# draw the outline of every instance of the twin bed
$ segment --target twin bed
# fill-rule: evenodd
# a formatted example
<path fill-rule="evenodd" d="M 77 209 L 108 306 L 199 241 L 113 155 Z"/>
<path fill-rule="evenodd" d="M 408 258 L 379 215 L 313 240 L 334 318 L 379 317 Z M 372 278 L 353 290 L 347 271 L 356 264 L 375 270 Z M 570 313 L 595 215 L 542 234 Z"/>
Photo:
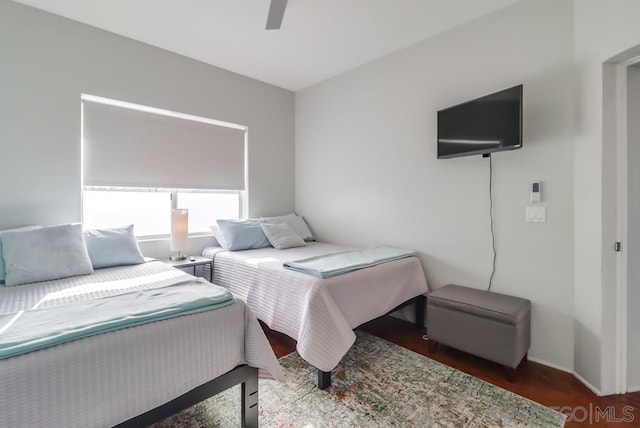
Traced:
<path fill-rule="evenodd" d="M 281 378 L 281 369 L 257 320 L 243 301 L 235 299 L 223 307 L 81 338 L 19 355 L 0 359 L 0 413 L 2 426 L 56 426 L 75 427 L 144 426 L 170 415 L 234 384 L 242 383 L 243 426 L 257 426 L 257 384 L 258 368 L 267 376 Z M 50 308 L 69 308 L 80 302 L 107 301 L 110 296 L 126 293 L 136 297 L 138 292 L 193 281 L 193 277 L 157 261 L 137 265 L 97 269 L 94 274 L 9 287 L 0 287 L 0 314 L 19 314 L 36 306 L 44 311 Z M 4 319 L 1 328 L 9 324 Z"/>
<path fill-rule="evenodd" d="M 283 268 L 283 263 L 348 250 L 348 247 L 318 242 L 308 242 L 306 246 L 280 250 L 271 247 L 238 251 L 229 251 L 219 247 L 206 247 L 202 255 L 213 259 L 213 282 L 226 288 L 248 305 L 258 318 L 270 328 L 288 335 L 297 341 L 297 351 L 305 360 L 318 369 L 318 387 L 324 389 L 331 384 L 330 374 L 355 341 L 353 329 L 366 322 L 386 314 L 407 303 L 416 303 L 415 319 L 418 326 L 424 326 L 424 293 L 428 292 L 427 284 L 420 260 L 416 256 L 406 257 L 324 279 Z"/>

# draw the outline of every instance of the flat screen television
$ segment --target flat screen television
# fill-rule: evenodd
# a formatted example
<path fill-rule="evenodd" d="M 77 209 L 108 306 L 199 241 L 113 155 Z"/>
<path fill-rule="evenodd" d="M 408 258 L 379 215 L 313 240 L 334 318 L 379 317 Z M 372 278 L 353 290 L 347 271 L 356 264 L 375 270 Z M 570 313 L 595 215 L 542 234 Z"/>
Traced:
<path fill-rule="evenodd" d="M 487 155 L 493 152 L 517 149 L 522 147 L 522 108 L 523 84 L 438 111 L 437 116 L 437 155 L 438 159 L 474 155 Z"/>

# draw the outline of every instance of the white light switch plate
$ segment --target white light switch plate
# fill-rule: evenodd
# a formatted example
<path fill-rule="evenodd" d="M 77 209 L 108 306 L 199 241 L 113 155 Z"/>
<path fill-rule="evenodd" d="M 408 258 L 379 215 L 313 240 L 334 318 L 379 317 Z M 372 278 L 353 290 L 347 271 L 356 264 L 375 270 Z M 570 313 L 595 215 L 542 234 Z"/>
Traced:
<path fill-rule="evenodd" d="M 526 218 L 525 218 L 527 222 L 546 222 L 546 207 L 542 206 L 527 206 L 526 209 Z"/>

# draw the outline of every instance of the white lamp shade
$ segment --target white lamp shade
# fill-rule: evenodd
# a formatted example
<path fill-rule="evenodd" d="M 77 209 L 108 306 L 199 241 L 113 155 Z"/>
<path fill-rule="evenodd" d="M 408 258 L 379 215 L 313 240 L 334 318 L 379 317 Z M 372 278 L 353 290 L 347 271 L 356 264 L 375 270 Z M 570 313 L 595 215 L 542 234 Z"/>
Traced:
<path fill-rule="evenodd" d="M 188 245 L 188 209 L 173 209 L 171 215 L 171 230 L 170 251 L 179 251 L 186 250 Z"/>

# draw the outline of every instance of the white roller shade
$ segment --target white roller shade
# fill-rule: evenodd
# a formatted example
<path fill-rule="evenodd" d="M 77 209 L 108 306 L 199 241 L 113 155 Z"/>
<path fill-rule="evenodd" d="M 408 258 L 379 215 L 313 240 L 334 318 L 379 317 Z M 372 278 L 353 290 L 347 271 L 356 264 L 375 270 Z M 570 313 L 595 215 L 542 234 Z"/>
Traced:
<path fill-rule="evenodd" d="M 146 187 L 163 188 L 245 190 L 244 155 L 245 130 L 237 129 L 136 110 L 84 100 L 83 105 L 83 174 L 84 185 L 95 186 Z"/>

